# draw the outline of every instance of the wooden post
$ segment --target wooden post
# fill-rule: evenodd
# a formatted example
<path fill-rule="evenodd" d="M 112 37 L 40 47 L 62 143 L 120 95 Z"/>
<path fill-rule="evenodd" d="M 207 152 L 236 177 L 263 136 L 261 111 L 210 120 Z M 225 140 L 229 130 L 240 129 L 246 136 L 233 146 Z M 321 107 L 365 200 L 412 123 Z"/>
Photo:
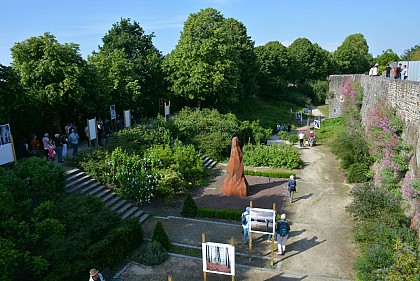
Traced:
<path fill-rule="evenodd" d="M 250 217 L 249 234 L 249 247 L 250 255 L 250 259 L 252 259 L 252 234 L 250 230 L 251 228 L 251 219 Z M 252 201 L 250 201 L 250 208 L 252 208 Z"/>
<path fill-rule="evenodd" d="M 206 237 L 205 233 L 202 233 L 202 243 L 206 243 Z M 207 276 L 205 271 L 203 271 L 203 273 L 204 281 L 207 281 Z M 203 257 L 203 259 L 206 259 L 206 257 Z"/>
<path fill-rule="evenodd" d="M 272 267 L 274 264 L 274 249 L 275 243 L 274 243 L 276 232 L 274 232 L 274 234 L 272 236 L 272 245 L 271 262 Z M 276 212 L 276 205 L 277 204 L 273 203 L 274 219 L 273 223 L 273 227 L 275 228 L 276 222 L 276 217 L 277 219 Z"/>
<path fill-rule="evenodd" d="M 14 143 L 13 136 L 14 135 L 10 134 L 10 140 L 12 148 L 13 156 L 15 165 L 17 163 L 17 159 L 15 149 Z"/>
<path fill-rule="evenodd" d="M 99 140 L 97 125 L 97 120 L 95 116 L 94 120 L 95 120 L 94 122 L 95 126 L 96 138 L 96 142 L 95 140 L 96 147 L 99 147 L 99 142 L 98 138 Z"/>
<path fill-rule="evenodd" d="M 168 281 L 172 281 L 172 275 L 169 275 L 168 277 Z"/>
<path fill-rule="evenodd" d="M 88 133 L 87 135 L 88 139 L 88 146 L 89 150 L 91 147 L 90 134 L 89 123 L 89 119 L 87 117 L 87 125 L 88 131 L 87 129 Z"/>
<path fill-rule="evenodd" d="M 231 237 L 231 244 L 234 248 L 235 246 L 235 237 Z M 232 281 L 235 281 L 235 275 L 232 275 Z"/>

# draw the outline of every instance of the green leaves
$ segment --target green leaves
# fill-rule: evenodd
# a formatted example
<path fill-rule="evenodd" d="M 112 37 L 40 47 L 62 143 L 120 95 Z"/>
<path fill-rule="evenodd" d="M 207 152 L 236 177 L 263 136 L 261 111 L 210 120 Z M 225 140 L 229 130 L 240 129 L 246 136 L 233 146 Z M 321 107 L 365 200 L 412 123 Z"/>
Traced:
<path fill-rule="evenodd" d="M 301 169 L 303 164 L 298 153 L 297 149 L 289 145 L 266 146 L 264 145 L 245 145 L 243 148 L 243 161 L 244 165 L 249 166 L 268 166 L 272 168 L 297 169 Z"/>

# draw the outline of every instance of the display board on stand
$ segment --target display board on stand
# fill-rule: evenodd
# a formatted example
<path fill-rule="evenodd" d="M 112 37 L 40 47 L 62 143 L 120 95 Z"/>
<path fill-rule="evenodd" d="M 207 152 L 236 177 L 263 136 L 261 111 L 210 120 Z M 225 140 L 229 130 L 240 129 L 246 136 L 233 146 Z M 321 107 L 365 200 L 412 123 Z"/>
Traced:
<path fill-rule="evenodd" d="M 12 162 L 16 162 L 16 157 L 13 142 L 13 138 L 11 132 L 10 125 L 8 124 L 2 124 L 4 125 L 0 125 L 0 165 L 2 165 L 7 164 Z"/>
<path fill-rule="evenodd" d="M 128 110 L 124 110 L 124 120 L 125 128 L 127 128 L 131 127 L 131 111 L 130 109 Z"/>

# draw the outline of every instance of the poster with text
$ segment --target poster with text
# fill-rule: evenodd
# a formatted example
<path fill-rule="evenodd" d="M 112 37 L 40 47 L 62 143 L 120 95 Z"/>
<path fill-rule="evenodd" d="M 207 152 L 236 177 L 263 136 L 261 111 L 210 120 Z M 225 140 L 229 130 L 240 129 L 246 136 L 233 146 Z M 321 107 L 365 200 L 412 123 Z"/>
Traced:
<path fill-rule="evenodd" d="M 203 267 L 203 271 L 206 272 L 235 276 L 235 250 L 234 246 L 228 244 L 224 244 L 208 242 L 206 243 L 202 243 Z"/>
<path fill-rule="evenodd" d="M 267 234 L 274 234 L 275 232 L 275 211 L 269 209 L 251 208 L 250 212 L 251 226 L 250 230 L 251 232 Z"/>
<path fill-rule="evenodd" d="M 10 125 L 8 124 L 3 124 L 5 125 L 0 125 L 0 165 L 3 165 L 14 161 L 14 156 L 13 147 L 11 141 L 11 136 Z"/>

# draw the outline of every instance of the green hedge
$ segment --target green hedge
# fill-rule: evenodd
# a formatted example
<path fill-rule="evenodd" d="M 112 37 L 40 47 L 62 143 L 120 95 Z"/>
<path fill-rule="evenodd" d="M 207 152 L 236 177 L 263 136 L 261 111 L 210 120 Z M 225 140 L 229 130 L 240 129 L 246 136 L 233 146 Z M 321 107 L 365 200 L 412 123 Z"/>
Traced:
<path fill-rule="evenodd" d="M 278 145 L 274 146 L 258 145 L 245 145 L 243 148 L 243 161 L 244 165 L 257 167 L 260 166 L 268 166 L 273 168 L 296 169 L 302 169 L 303 163 L 297 149 L 290 145 Z"/>
<path fill-rule="evenodd" d="M 244 174 L 246 175 L 255 176 L 259 176 L 275 178 L 289 178 L 291 175 L 296 176 L 296 174 L 292 172 L 285 172 L 267 171 L 262 171 L 248 170 L 244 170 Z"/>
<path fill-rule="evenodd" d="M 119 264 L 132 250 L 140 246 L 143 241 L 143 234 L 142 229 L 137 219 L 133 219 L 126 221 L 120 226 L 112 230 L 100 241 L 92 245 L 88 251 L 87 254 L 92 264 L 99 268 L 103 268 Z"/>
<path fill-rule="evenodd" d="M 241 219 L 242 212 L 241 211 L 231 210 L 215 210 L 207 208 L 198 208 L 197 211 L 197 216 L 200 217 L 214 218 L 231 220 L 235 220 L 240 221 Z"/>

